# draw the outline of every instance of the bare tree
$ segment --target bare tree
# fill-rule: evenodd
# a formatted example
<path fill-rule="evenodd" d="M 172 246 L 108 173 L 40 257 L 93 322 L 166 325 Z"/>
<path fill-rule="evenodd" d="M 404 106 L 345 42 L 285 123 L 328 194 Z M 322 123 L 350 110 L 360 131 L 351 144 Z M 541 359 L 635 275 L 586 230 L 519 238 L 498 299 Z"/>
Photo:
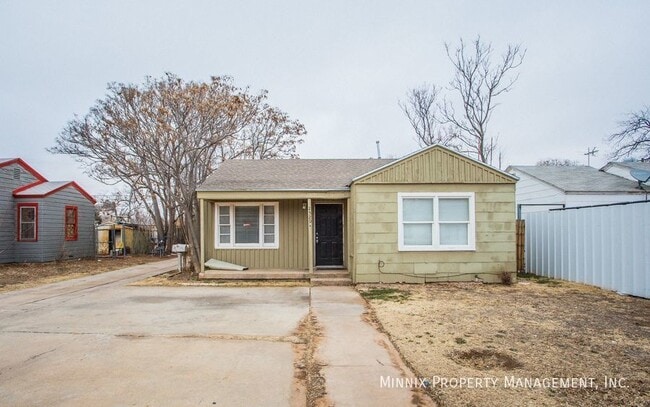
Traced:
<path fill-rule="evenodd" d="M 454 134 L 448 127 L 444 127 L 441 123 L 440 113 L 438 107 L 439 97 L 441 89 L 433 85 L 424 84 L 417 88 L 414 88 L 408 91 L 404 102 L 398 102 L 398 104 L 408 119 L 415 132 L 416 140 L 421 148 L 429 145 L 438 144 L 457 149 L 458 147 L 454 142 Z"/>
<path fill-rule="evenodd" d="M 539 160 L 536 164 L 536 166 L 579 166 L 580 164 L 578 161 L 574 160 L 554 158 L 548 158 L 550 159 Z"/>
<path fill-rule="evenodd" d="M 492 44 L 485 44 L 479 37 L 468 46 L 462 39 L 456 49 L 445 43 L 446 54 L 454 68 L 454 77 L 449 83 L 448 90 L 459 97 L 460 107 L 456 109 L 448 97 L 444 97 L 441 103 L 435 102 L 439 95 L 439 89 L 434 84 L 431 88 L 421 87 L 409 91 L 407 101 L 401 106 L 415 130 L 419 142 L 439 141 L 460 151 L 474 156 L 482 162 L 487 163 L 491 161 L 494 152 L 498 150 L 498 138 L 488 136 L 488 125 L 495 109 L 498 105 L 497 98 L 511 90 L 518 77 L 515 71 L 523 62 L 526 51 L 519 45 L 508 45 L 507 49 L 498 62 L 494 64 Z M 441 133 L 427 132 L 427 128 L 434 129 L 433 123 L 450 126 Z"/>
<path fill-rule="evenodd" d="M 461 38 L 459 46 L 452 50 L 449 44 L 445 44 L 446 53 L 453 65 L 455 70 L 454 78 L 449 82 L 450 89 L 460 96 L 462 108 L 460 114 L 456 112 L 452 104 L 445 100 L 442 110 L 445 121 L 452 124 L 459 130 L 458 139 L 465 151 L 475 154 L 481 162 L 488 163 L 496 147 L 496 143 L 490 143 L 487 134 L 489 122 L 497 105 L 496 98 L 511 90 L 518 77 L 513 71 L 522 64 L 526 51 L 521 49 L 520 45 L 509 45 L 497 64 L 492 63 L 493 53 L 491 44 L 484 44 L 479 37 L 468 47 Z"/>
<path fill-rule="evenodd" d="M 303 125 L 266 104 L 267 92 L 255 95 L 234 86 L 230 77 L 212 77 L 209 83 L 185 82 L 171 73 L 159 79 L 147 78 L 143 85 L 110 84 L 106 98 L 97 102 L 86 116 L 70 121 L 56 140 L 56 146 L 48 150 L 54 153 L 69 154 L 86 165 L 89 176 L 105 183 L 123 182 L 130 187 L 138 201 L 143 203 L 154 222 L 160 237 L 167 236 L 168 246 L 176 241 L 176 225 L 180 225 L 184 241 L 192 246 L 192 263 L 198 265 L 200 240 L 199 235 L 198 203 L 195 196 L 196 187 L 213 171 L 222 159 L 236 157 L 275 158 L 295 155 L 295 146 L 306 133 Z M 254 155 L 251 145 L 259 140 L 245 141 L 249 132 L 267 115 L 268 110 L 276 111 L 274 119 L 282 130 L 260 136 L 260 140 L 279 139 L 271 146 L 265 147 L 263 154 Z M 228 154 L 224 155 L 224 146 L 229 146 Z"/>
<path fill-rule="evenodd" d="M 612 144 L 614 150 L 610 156 L 614 159 L 618 159 L 633 156 L 645 160 L 650 159 L 650 107 L 646 106 L 645 108 L 639 111 L 628 114 L 627 118 L 619 123 L 619 131 L 609 136 L 608 139 Z"/>
<path fill-rule="evenodd" d="M 140 225 L 149 225 L 153 224 L 153 220 L 150 214 L 146 212 L 143 205 L 139 200 L 135 192 L 131 189 L 127 187 L 98 197 L 98 202 L 95 207 L 99 213 L 101 222 L 121 222 L 134 223 Z"/>

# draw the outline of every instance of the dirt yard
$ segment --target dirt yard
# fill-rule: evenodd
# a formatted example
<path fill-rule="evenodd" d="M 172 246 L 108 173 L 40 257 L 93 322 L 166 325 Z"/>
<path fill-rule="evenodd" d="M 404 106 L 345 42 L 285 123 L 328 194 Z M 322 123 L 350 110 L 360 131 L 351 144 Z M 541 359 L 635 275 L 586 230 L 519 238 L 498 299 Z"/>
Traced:
<path fill-rule="evenodd" d="M 629 297 L 583 285 L 544 279 L 520 279 L 518 283 L 510 286 L 475 283 L 455 283 L 423 285 L 362 285 L 357 288 L 371 305 L 370 317 L 387 332 L 402 355 L 418 376 L 428 380 L 430 394 L 441 406 L 493 406 L 497 405 L 572 406 L 650 406 L 650 300 Z"/>
<path fill-rule="evenodd" d="M 39 285 L 86 276 L 152 262 L 168 259 L 168 257 L 159 257 L 143 255 L 115 258 L 80 259 L 43 263 L 22 263 L 0 264 L 0 292 L 10 291 L 20 289 L 33 287 Z"/>
<path fill-rule="evenodd" d="M 245 281 L 235 280 L 231 281 L 217 280 L 199 280 L 196 274 L 191 274 L 187 270 L 180 273 L 176 271 L 165 273 L 142 280 L 131 284 L 137 286 L 208 286 L 231 287 L 294 287 L 309 286 L 309 281 L 280 280 L 255 280 Z"/>

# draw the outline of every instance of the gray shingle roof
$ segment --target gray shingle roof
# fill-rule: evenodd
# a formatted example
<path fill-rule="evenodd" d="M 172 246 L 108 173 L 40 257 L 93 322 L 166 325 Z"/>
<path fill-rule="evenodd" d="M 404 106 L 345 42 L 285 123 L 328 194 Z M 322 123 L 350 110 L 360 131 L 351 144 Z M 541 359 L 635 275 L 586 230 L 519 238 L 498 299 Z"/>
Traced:
<path fill-rule="evenodd" d="M 216 171 L 210 175 L 202 185 L 197 188 L 198 191 L 258 191 L 281 190 L 289 191 L 294 190 L 347 190 L 353 179 L 394 161 L 389 159 L 280 159 L 276 160 L 229 160 L 221 163 Z"/>
<path fill-rule="evenodd" d="M 640 190 L 636 182 L 586 166 L 511 166 L 511 168 L 531 176 L 558 188 L 565 192 L 584 193 L 644 193 L 644 191 Z"/>

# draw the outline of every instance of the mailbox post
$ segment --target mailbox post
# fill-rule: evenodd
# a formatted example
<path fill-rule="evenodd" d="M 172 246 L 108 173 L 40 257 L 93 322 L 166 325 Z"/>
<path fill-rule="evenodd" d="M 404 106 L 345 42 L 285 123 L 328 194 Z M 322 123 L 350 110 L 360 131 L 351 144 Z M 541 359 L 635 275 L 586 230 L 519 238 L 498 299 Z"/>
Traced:
<path fill-rule="evenodd" d="M 181 272 L 185 269 L 186 261 L 186 255 L 188 251 L 189 245 L 185 244 L 174 244 L 172 247 L 172 253 L 176 253 L 178 257 L 178 271 Z"/>

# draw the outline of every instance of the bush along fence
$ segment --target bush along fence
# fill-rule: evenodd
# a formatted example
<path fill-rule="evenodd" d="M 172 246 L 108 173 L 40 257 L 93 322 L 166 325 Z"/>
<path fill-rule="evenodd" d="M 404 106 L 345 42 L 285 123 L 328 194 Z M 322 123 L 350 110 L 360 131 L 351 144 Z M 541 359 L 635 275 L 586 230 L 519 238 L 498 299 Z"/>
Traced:
<path fill-rule="evenodd" d="M 650 201 L 558 210 L 525 214 L 525 236 L 526 268 L 528 272 L 543 276 L 589 284 L 623 293 L 650 299 Z"/>

